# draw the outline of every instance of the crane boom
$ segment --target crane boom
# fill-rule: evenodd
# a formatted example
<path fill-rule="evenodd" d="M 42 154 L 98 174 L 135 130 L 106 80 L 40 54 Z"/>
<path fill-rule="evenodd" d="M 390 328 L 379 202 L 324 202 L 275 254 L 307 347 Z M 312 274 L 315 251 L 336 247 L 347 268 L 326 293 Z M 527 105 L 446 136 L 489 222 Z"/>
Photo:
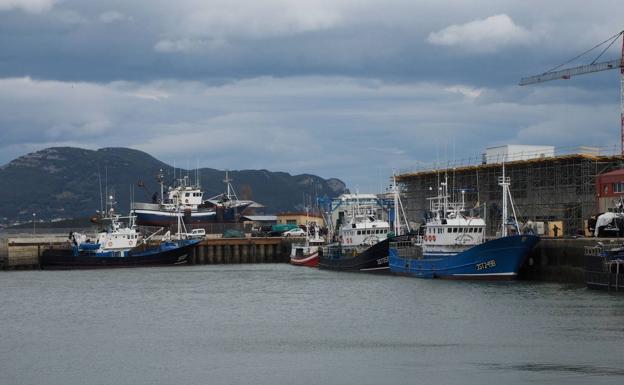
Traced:
<path fill-rule="evenodd" d="M 573 76 L 597 72 L 619 68 L 624 68 L 624 61 L 621 59 L 587 65 L 556 71 L 548 72 L 538 75 L 521 78 L 519 85 L 521 86 L 544 82 L 547 81 L 559 79 L 569 79 Z"/>
<path fill-rule="evenodd" d="M 620 137 L 621 155 L 624 159 L 624 31 L 622 31 L 572 59 L 564 64 L 569 63 L 588 53 L 598 47 L 610 42 L 602 51 L 598 57 L 590 64 L 556 71 L 552 70 L 539 75 L 532 76 L 521 78 L 519 85 L 521 86 L 544 82 L 559 79 L 569 79 L 574 76 L 619 68 L 620 72 Z M 622 46 L 620 59 L 613 60 L 605 62 L 595 63 L 598 58 L 609 49 L 614 42 L 622 36 Z M 555 67 L 560 68 L 561 66 Z"/>

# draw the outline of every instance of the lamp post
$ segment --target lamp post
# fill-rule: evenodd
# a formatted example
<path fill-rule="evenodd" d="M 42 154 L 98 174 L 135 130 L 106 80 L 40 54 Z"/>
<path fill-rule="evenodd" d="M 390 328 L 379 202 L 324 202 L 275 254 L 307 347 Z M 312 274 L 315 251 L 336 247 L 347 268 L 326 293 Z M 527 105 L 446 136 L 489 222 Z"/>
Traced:
<path fill-rule="evenodd" d="M 32 214 L 33 218 L 33 234 L 35 234 L 35 225 L 36 213 L 34 213 Z"/>

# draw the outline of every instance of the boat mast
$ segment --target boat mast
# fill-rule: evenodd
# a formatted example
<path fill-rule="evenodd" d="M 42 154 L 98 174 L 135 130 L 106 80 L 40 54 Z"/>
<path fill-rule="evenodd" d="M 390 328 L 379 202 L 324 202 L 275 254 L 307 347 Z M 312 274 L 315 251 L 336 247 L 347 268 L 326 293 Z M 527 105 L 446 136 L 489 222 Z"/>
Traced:
<path fill-rule="evenodd" d="M 157 177 L 158 177 L 158 181 L 160 185 L 161 199 L 161 204 L 164 203 L 164 176 L 163 169 L 161 168 Z"/>
<path fill-rule="evenodd" d="M 442 194 L 443 192 L 443 204 L 444 208 L 442 218 L 446 218 L 447 217 L 448 209 L 448 175 L 449 174 L 445 173 L 445 182 L 442 183 L 443 187 Z"/>
<path fill-rule="evenodd" d="M 397 176 L 393 175 L 393 184 L 392 191 L 393 189 L 394 207 L 394 232 L 396 236 L 402 235 L 400 234 L 399 215 L 399 201 L 398 190 L 396 182 L 396 177 Z"/>
<path fill-rule="evenodd" d="M 404 208 L 401 201 L 400 196 L 400 191 L 396 181 L 396 177 L 393 173 L 393 188 L 392 188 L 394 195 L 394 208 L 395 212 L 394 225 L 394 229 L 395 235 L 402 235 L 401 226 L 401 221 L 400 219 L 402 214 L 403 221 L 405 222 L 405 227 L 408 232 L 411 231 Z"/>
<path fill-rule="evenodd" d="M 510 182 L 510 178 L 505 176 L 505 164 L 503 161 L 502 168 L 502 177 L 499 177 L 499 185 L 503 188 L 502 211 L 501 237 L 505 237 L 508 235 L 507 228 L 507 219 L 508 215 L 507 210 L 508 210 L 507 205 L 507 200 Z"/>
<path fill-rule="evenodd" d="M 227 194 L 226 196 L 228 200 L 231 200 L 232 191 L 231 184 L 232 179 L 229 178 L 228 170 L 226 170 L 225 173 L 225 179 L 222 181 L 226 184 L 227 188 Z"/>

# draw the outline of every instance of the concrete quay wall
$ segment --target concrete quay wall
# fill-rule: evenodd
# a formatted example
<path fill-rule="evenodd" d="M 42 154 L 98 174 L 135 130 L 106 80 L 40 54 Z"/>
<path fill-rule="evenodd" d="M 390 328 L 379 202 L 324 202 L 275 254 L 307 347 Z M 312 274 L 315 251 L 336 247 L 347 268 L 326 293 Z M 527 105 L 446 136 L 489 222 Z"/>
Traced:
<path fill-rule="evenodd" d="M 542 238 L 525 262 L 519 273 L 519 279 L 555 282 L 585 284 L 585 255 L 584 257 L 585 246 L 594 246 L 598 242 L 609 243 L 614 239 L 596 238 Z"/>

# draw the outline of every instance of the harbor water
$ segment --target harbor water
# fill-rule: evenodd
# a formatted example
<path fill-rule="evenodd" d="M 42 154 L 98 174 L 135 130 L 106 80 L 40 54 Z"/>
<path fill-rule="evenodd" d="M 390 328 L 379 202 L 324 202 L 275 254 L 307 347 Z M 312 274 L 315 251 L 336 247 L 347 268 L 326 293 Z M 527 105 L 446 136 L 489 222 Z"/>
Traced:
<path fill-rule="evenodd" d="M 431 280 L 389 276 L 334 272 L 282 264 L 211 265 L 109 270 L 0 272 L 0 385 L 32 384 L 78 385 L 87 384 L 449 384 L 543 384 L 624 384 L 624 297 L 590 290 L 580 286 L 527 282 L 486 283 Z"/>

